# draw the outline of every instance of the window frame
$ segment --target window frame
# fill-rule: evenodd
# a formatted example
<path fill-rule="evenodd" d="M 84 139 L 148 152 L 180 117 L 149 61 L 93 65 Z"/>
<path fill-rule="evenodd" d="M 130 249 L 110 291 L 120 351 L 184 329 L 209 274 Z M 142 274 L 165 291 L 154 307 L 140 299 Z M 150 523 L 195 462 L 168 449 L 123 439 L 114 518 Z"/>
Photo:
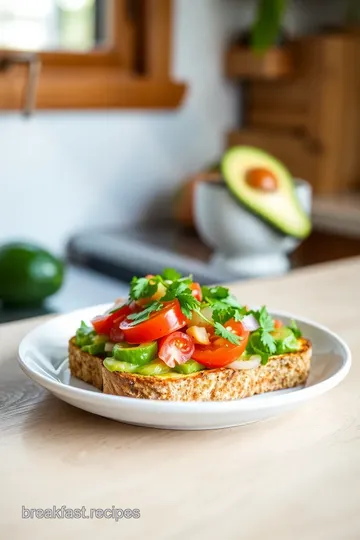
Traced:
<path fill-rule="evenodd" d="M 127 15 L 128 3 L 135 0 L 114 0 L 112 8 L 112 46 L 108 48 L 100 47 L 88 53 L 56 52 L 40 52 L 39 56 L 42 66 L 37 88 L 36 109 L 97 109 L 120 108 L 175 108 L 179 106 L 185 94 L 186 86 L 183 82 L 174 81 L 171 76 L 173 0 L 140 0 L 142 8 L 141 45 L 141 69 L 139 69 L 139 53 L 136 49 L 139 37 L 139 20 L 135 24 Z M 13 65 L 9 70 L 0 73 L 0 109 L 22 109 L 23 95 L 27 80 L 27 67 Z M 0 55 L 10 51 L 0 51 Z"/>

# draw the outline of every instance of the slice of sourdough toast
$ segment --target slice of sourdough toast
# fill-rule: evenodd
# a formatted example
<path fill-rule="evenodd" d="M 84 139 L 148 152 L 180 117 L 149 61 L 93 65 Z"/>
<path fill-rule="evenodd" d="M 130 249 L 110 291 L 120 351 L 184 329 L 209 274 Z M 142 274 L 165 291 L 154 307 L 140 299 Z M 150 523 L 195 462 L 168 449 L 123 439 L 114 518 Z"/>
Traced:
<path fill-rule="evenodd" d="M 69 366 L 72 375 L 92 385 L 101 390 L 103 390 L 102 362 L 101 358 L 90 354 L 81 350 L 76 344 L 76 339 L 74 336 L 69 342 Z"/>
<path fill-rule="evenodd" d="M 69 351 L 70 367 L 72 374 L 101 389 L 107 394 L 147 399 L 182 401 L 223 401 L 243 398 L 267 392 L 295 387 L 306 382 L 310 369 L 312 350 L 311 342 L 301 337 L 300 346 L 298 351 L 270 357 L 269 362 L 265 365 L 254 369 L 244 370 L 234 370 L 230 368 L 225 368 L 201 371 L 190 375 L 170 374 L 163 376 L 146 376 L 135 374 L 108 371 L 102 364 L 101 358 L 92 356 L 83 352 L 76 346 L 73 338 L 70 342 Z"/>

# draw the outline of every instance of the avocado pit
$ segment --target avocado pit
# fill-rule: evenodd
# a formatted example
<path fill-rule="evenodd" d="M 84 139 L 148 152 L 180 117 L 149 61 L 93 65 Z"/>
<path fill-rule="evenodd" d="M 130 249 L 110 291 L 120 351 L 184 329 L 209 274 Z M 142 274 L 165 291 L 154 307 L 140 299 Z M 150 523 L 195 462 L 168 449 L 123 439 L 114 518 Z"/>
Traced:
<path fill-rule="evenodd" d="M 247 171 L 245 179 L 246 182 L 251 188 L 267 192 L 274 192 L 278 190 L 278 180 L 276 176 L 268 169 L 264 168 L 252 168 Z"/>

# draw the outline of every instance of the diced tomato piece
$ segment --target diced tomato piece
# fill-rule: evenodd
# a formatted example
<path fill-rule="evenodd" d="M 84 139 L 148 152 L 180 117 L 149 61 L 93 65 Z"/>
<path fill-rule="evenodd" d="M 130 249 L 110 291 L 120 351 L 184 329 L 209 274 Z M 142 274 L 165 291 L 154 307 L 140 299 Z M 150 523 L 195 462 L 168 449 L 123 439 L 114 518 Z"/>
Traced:
<path fill-rule="evenodd" d="M 202 300 L 202 292 L 200 284 L 196 282 L 194 282 L 190 284 L 190 287 L 192 291 L 192 295 L 199 301 L 201 302 Z"/>
<path fill-rule="evenodd" d="M 115 342 L 120 342 L 124 341 L 124 332 L 119 328 L 120 324 L 124 319 L 124 316 L 120 316 L 119 318 L 115 319 L 109 333 L 110 341 Z"/>
<path fill-rule="evenodd" d="M 161 339 L 159 343 L 159 348 L 158 357 L 162 360 L 171 368 L 175 367 L 175 364 L 182 364 L 190 359 L 195 349 L 194 341 L 190 336 L 185 333 L 177 331 Z"/>
<path fill-rule="evenodd" d="M 138 324 L 134 324 L 130 319 L 125 318 L 120 324 L 120 330 L 124 331 L 125 339 L 128 343 L 138 344 L 156 340 L 173 332 L 178 330 L 186 325 L 186 319 L 181 310 L 178 300 L 176 300 L 165 303 L 163 309 L 152 313 L 148 319 Z"/>
<path fill-rule="evenodd" d="M 98 334 L 104 334 L 109 335 L 114 322 L 114 321 L 119 319 L 120 324 L 120 319 L 122 320 L 128 316 L 132 311 L 131 307 L 127 304 L 123 305 L 118 307 L 118 309 L 114 306 L 105 313 L 103 315 L 99 315 L 92 319 L 91 323 Z"/>
<path fill-rule="evenodd" d="M 249 331 L 245 330 L 242 324 L 233 320 L 229 320 L 225 325 L 225 327 L 237 335 L 242 338 L 242 339 L 239 345 L 234 345 L 224 338 L 214 335 L 211 342 L 210 346 L 196 346 L 192 357 L 207 368 L 211 369 L 224 367 L 240 357 L 246 348 L 249 336 Z"/>
<path fill-rule="evenodd" d="M 283 327 L 283 322 L 281 320 L 275 319 L 274 320 L 274 328 L 277 329 Z"/>

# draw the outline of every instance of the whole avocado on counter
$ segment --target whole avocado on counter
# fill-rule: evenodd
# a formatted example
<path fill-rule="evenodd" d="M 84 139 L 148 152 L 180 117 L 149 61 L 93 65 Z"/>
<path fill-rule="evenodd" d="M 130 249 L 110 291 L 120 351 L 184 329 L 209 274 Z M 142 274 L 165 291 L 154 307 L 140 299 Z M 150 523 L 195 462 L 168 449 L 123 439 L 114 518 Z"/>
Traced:
<path fill-rule="evenodd" d="M 235 146 L 226 152 L 222 161 L 222 175 L 230 191 L 240 203 L 277 229 L 288 235 L 301 239 L 305 238 L 311 233 L 311 223 L 310 219 L 301 206 L 295 191 L 293 177 L 283 164 L 275 158 L 260 149 L 246 146 Z"/>
<path fill-rule="evenodd" d="M 63 263 L 49 252 L 34 244 L 24 243 L 16 242 L 18 243 L 10 243 L 0 246 L 0 299 L 4 304 L 15 305 L 34 305 L 39 304 L 47 297 L 53 294 L 59 290 L 63 282 L 64 272 L 64 267 Z"/>

